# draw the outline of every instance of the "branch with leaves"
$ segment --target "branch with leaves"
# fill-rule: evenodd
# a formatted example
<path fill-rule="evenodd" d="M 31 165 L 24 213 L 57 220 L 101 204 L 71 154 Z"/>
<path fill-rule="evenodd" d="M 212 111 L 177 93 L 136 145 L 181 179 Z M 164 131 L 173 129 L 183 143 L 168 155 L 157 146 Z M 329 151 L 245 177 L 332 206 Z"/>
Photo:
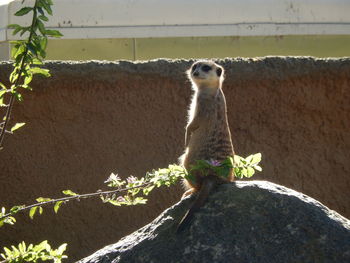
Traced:
<path fill-rule="evenodd" d="M 21 242 L 17 247 L 13 246 L 10 248 L 4 247 L 4 253 L 0 254 L 0 255 L 4 260 L 0 262 L 0 263 L 21 262 L 33 262 L 53 260 L 56 263 L 61 263 L 62 259 L 67 258 L 67 256 L 63 254 L 65 252 L 67 245 L 66 243 L 61 245 L 56 249 L 52 249 L 48 242 L 46 240 L 37 245 L 30 244 L 26 246 L 25 242 Z"/>
<path fill-rule="evenodd" d="M 44 206 L 53 205 L 54 212 L 57 213 L 62 204 L 72 200 L 79 200 L 94 197 L 100 197 L 104 203 L 109 203 L 116 206 L 144 204 L 147 202 L 147 197 L 154 188 L 158 188 L 162 186 L 170 186 L 178 182 L 180 179 L 185 178 L 189 180 L 193 180 L 192 174 L 199 170 L 204 174 L 209 170 L 218 175 L 226 178 L 232 169 L 234 169 L 236 177 L 241 178 L 245 177 L 249 178 L 257 171 L 262 170 L 259 164 L 261 160 L 261 153 L 256 153 L 245 158 L 235 155 L 234 159 L 230 157 L 222 162 L 214 161 L 216 160 L 206 161 L 201 160 L 188 171 L 181 166 L 175 165 L 169 165 L 168 168 L 164 168 L 147 172 L 145 176 L 140 179 L 131 176 L 122 181 L 119 176 L 112 173 L 105 182 L 109 186 L 117 189 L 106 191 L 98 191 L 93 193 L 83 194 L 78 194 L 70 190 L 62 191 L 66 197 L 55 199 L 40 197 L 36 199 L 37 203 L 30 205 L 18 205 L 13 207 L 7 212 L 3 206 L 0 212 L 0 227 L 5 224 L 14 224 L 16 221 L 14 215 L 20 212 L 29 211 L 29 215 L 32 220 L 36 213 L 42 214 Z"/>
<path fill-rule="evenodd" d="M 18 40 L 9 42 L 12 44 L 11 55 L 14 61 L 13 66 L 14 68 L 9 79 L 10 87 L 6 87 L 3 83 L 0 82 L 0 107 L 6 108 L 5 113 L 0 124 L 0 151 L 2 147 L 5 134 L 11 134 L 16 130 L 26 124 L 24 123 L 17 123 L 9 130 L 8 128 L 14 103 L 17 98 L 18 102 L 23 100 L 22 94 L 20 93 L 21 89 L 31 90 L 30 84 L 35 74 L 40 74 L 46 77 L 50 76 L 49 70 L 42 68 L 43 62 L 42 60 L 46 57 L 46 49 L 48 37 L 61 37 L 62 35 L 58 30 L 47 30 L 43 24 L 49 20 L 47 15 L 52 15 L 52 11 L 51 7 L 53 4 L 52 0 L 36 0 L 33 7 L 25 6 L 15 13 L 15 16 L 23 16 L 28 14 L 32 14 L 31 26 L 21 26 L 17 24 L 12 24 L 8 25 L 8 28 L 13 29 L 12 35 L 20 34 L 21 38 L 24 34 L 28 34 L 28 38 L 25 40 Z"/>

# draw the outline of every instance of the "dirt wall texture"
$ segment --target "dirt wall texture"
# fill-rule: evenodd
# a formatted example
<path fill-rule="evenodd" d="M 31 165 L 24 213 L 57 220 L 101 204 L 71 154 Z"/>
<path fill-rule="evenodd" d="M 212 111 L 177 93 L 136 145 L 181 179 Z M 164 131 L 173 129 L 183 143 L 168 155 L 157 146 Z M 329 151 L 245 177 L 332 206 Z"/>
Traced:
<path fill-rule="evenodd" d="M 37 78 L 33 83 L 34 92 L 24 93 L 24 103 L 16 103 L 12 117 L 18 122 L 27 122 L 26 126 L 5 139 L 4 149 L 0 153 L 0 206 L 10 207 L 17 204 L 30 203 L 39 196 L 58 197 L 61 190 L 70 189 L 81 194 L 106 188 L 103 183 L 112 171 L 124 178 L 130 175 L 142 176 L 146 171 L 176 162 L 183 150 L 186 115 L 191 96 L 190 84 L 184 72 L 192 62 L 188 60 L 157 60 L 146 62 L 50 62 L 46 64 L 53 76 L 49 79 Z M 350 218 L 350 59 L 326 59 L 282 57 L 269 57 L 252 59 L 227 59 L 217 61 L 227 70 L 224 86 L 228 107 L 228 115 L 236 153 L 245 156 L 251 153 L 261 152 L 263 156 L 263 172 L 256 175 L 255 179 L 268 180 L 305 193 L 345 216 Z M 27 215 L 19 216 L 16 226 L 7 226 L 0 229 L 0 247 L 18 243 L 23 240 L 29 243 L 47 239 L 54 245 L 68 242 L 69 262 L 73 262 L 118 239 L 151 221 L 163 210 L 179 200 L 182 190 L 180 185 L 171 188 L 154 191 L 147 206 L 129 207 L 114 207 L 108 204 L 102 205 L 100 200 L 89 199 L 65 204 L 57 215 L 47 208 L 43 215 L 30 220 Z M 10 65 L 3 62 L 0 66 L 0 80 L 5 82 L 10 71 Z"/>

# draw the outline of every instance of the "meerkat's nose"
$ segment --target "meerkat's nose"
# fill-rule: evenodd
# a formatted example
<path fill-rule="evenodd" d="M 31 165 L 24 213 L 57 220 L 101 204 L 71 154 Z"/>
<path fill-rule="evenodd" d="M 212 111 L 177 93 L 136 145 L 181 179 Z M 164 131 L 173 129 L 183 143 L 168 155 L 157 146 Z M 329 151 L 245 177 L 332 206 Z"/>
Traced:
<path fill-rule="evenodd" d="M 199 76 L 199 72 L 197 71 L 196 70 L 193 74 L 193 76 L 197 76 L 195 77 Z"/>

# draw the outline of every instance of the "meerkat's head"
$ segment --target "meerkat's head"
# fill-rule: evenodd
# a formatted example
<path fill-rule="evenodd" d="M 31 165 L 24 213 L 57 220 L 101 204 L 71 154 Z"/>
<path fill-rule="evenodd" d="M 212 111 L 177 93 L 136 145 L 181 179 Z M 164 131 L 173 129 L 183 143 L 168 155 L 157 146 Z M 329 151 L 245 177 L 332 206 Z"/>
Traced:
<path fill-rule="evenodd" d="M 199 61 L 195 62 L 187 72 L 188 76 L 192 83 L 198 87 L 198 88 L 205 87 L 210 87 L 217 88 L 221 87 L 221 85 L 224 79 L 224 68 L 212 61 L 206 61 L 202 60 L 204 61 Z"/>

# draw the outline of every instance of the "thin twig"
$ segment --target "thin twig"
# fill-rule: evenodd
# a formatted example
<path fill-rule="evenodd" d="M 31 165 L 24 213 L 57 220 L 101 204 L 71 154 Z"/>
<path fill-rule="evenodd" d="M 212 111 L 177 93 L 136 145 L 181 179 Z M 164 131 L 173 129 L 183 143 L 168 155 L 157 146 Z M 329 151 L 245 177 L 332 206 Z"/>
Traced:
<path fill-rule="evenodd" d="M 4 122 L 3 127 L 0 134 L 0 150 L 1 148 L 6 131 L 7 126 L 9 122 L 13 106 L 15 100 L 15 96 L 14 93 L 11 93 L 10 98 L 7 109 Z M 22 76 L 23 71 L 26 57 L 28 53 L 28 48 L 26 44 L 26 48 L 23 55 L 21 63 L 20 70 L 18 74 L 18 78 L 16 80 L 14 86 L 17 87 Z M 34 33 L 34 29 L 33 26 L 37 18 L 37 1 L 39 0 L 36 0 L 33 9 L 33 15 L 30 34 L 27 43 L 28 45 L 31 41 Z"/>
<path fill-rule="evenodd" d="M 40 206 L 44 206 L 55 203 L 60 202 L 70 201 L 70 200 L 87 198 L 92 197 L 117 193 L 120 192 L 125 192 L 134 189 L 139 188 L 143 188 L 153 183 L 149 182 L 148 182 L 141 185 L 132 187 L 114 190 L 99 192 L 91 193 L 87 194 L 83 194 L 65 197 L 51 200 L 26 206 L 19 209 L 14 213 L 8 213 L 0 217 L 0 221 L 1 220 L 22 211 L 30 209 L 34 207 Z"/>

